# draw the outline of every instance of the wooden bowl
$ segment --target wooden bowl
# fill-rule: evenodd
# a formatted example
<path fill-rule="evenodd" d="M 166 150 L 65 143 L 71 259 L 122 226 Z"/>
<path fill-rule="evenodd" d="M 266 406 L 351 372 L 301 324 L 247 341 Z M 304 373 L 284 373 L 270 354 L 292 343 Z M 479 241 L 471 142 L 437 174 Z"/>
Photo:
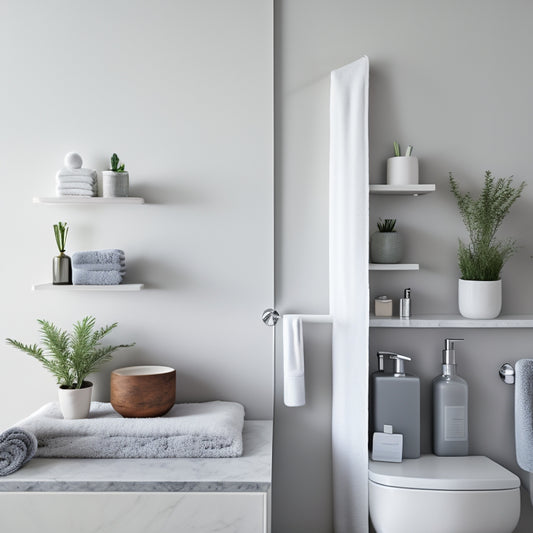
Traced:
<path fill-rule="evenodd" d="M 112 371 L 110 383 L 110 402 L 114 409 L 124 417 L 131 418 L 162 416 L 171 409 L 175 402 L 176 390 L 176 372 L 174 368 L 163 366 L 147 366 L 135 366 L 120 368 Z"/>

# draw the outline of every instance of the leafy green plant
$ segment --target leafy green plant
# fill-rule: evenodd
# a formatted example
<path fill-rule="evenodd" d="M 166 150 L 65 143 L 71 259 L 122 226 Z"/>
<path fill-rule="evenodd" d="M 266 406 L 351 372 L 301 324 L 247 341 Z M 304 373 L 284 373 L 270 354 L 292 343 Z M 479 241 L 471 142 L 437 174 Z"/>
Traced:
<path fill-rule="evenodd" d="M 388 219 L 382 220 L 380 217 L 377 225 L 379 232 L 384 233 L 395 232 L 396 219 Z"/>
<path fill-rule="evenodd" d="M 485 171 L 484 185 L 479 197 L 475 200 L 469 192 L 461 193 L 459 186 L 452 173 L 449 173 L 450 188 L 457 201 L 460 213 L 469 235 L 470 243 L 466 244 L 459 239 L 458 260 L 462 279 L 467 280 L 492 281 L 500 279 L 501 271 L 505 263 L 519 248 L 514 239 L 496 240 L 496 234 L 506 216 L 514 203 L 520 196 L 526 184 L 524 181 L 516 189 L 512 184 L 512 177 L 496 179 L 489 171 Z"/>
<path fill-rule="evenodd" d="M 120 161 L 118 156 L 115 152 L 111 157 L 111 170 L 115 172 L 124 172 L 125 170 L 125 165 L 123 164 L 119 165 Z"/>
<path fill-rule="evenodd" d="M 95 317 L 87 316 L 74 324 L 72 334 L 60 329 L 50 322 L 45 320 L 39 319 L 42 347 L 36 344 L 28 345 L 9 338 L 6 339 L 7 343 L 35 358 L 56 377 L 57 383 L 64 388 L 75 389 L 81 388 L 86 377 L 91 373 L 96 371 L 104 363 L 110 360 L 113 352 L 119 348 L 131 347 L 135 344 L 108 346 L 102 346 L 100 340 L 116 327 L 117 323 L 105 326 L 99 329 L 95 329 Z"/>
<path fill-rule="evenodd" d="M 66 222 L 59 222 L 53 225 L 54 233 L 56 242 L 60 253 L 64 253 L 66 249 L 66 241 L 68 233 L 68 228 Z"/>

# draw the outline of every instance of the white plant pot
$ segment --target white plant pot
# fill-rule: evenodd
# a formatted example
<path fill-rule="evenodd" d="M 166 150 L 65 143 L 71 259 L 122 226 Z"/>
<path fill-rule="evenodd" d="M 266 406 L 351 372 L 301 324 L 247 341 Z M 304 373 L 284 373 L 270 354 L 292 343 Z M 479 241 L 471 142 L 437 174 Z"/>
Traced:
<path fill-rule="evenodd" d="M 419 183 L 419 166 L 417 157 L 413 156 L 399 156 L 395 157 L 392 157 L 387 160 L 387 184 L 392 185 L 414 185 Z"/>
<path fill-rule="evenodd" d="M 479 281 L 459 279 L 458 290 L 459 310 L 462 316 L 473 319 L 491 319 L 495 318 L 500 314 L 502 305 L 502 285 L 501 280 L 491 281 Z"/>
<path fill-rule="evenodd" d="M 58 390 L 59 403 L 64 419 L 80 419 L 87 418 L 89 413 L 93 386 L 92 382 L 84 381 L 84 386 L 79 389 L 69 389 L 60 387 Z"/>
<path fill-rule="evenodd" d="M 102 171 L 103 197 L 128 197 L 129 193 L 129 173 L 126 171 L 122 172 L 108 171 Z"/>

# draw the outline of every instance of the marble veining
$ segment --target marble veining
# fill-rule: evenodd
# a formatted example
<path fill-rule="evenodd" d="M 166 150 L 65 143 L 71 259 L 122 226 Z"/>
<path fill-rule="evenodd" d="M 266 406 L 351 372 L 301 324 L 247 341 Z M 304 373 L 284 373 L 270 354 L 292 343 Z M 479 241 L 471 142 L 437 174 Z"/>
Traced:
<path fill-rule="evenodd" d="M 533 315 L 502 315 L 495 319 L 471 319 L 465 318 L 459 315 L 427 315 L 411 316 L 410 318 L 388 317 L 377 317 L 370 315 L 370 327 L 399 328 L 529 328 L 533 327 Z"/>
<path fill-rule="evenodd" d="M 271 481 L 272 447 L 272 421 L 245 421 L 243 434 L 244 452 L 241 457 L 220 459 L 192 459 L 186 458 L 164 459 L 55 459 L 35 458 L 14 474 L 0 478 L 0 492 L 208 492 L 263 492 L 270 489 Z"/>

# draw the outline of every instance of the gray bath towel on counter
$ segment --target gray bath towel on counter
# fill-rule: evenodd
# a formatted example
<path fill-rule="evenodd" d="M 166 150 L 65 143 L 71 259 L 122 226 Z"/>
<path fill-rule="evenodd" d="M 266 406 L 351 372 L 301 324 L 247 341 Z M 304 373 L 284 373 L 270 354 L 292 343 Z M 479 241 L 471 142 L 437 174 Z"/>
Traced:
<path fill-rule="evenodd" d="M 529 472 L 533 472 L 533 359 L 522 359 L 516 362 L 515 369 L 515 441 L 517 462 L 520 468 Z"/>
<path fill-rule="evenodd" d="M 13 473 L 19 469 L 31 459 L 35 455 L 37 448 L 37 439 L 32 433 L 19 427 L 14 427 L 7 430 L 0 435 L 0 476 L 5 476 Z"/>
<path fill-rule="evenodd" d="M 75 252 L 72 256 L 72 265 L 75 266 L 79 264 L 92 263 L 90 264 L 107 263 L 119 263 L 125 259 L 124 251 L 117 249 L 106 249 L 103 250 Z"/>
<path fill-rule="evenodd" d="M 213 401 L 211 402 L 175 404 L 165 416 L 153 418 L 124 418 L 114 411 L 110 403 L 92 402 L 89 417 L 85 419 L 73 420 L 64 420 L 56 402 L 47 404 L 17 425 L 36 435 L 39 444 L 36 457 L 89 458 L 228 458 L 242 455 L 242 433 L 244 421 L 244 407 L 235 402 Z"/>
<path fill-rule="evenodd" d="M 72 281 L 73 285 L 117 285 L 122 282 L 123 274 L 118 270 L 102 270 L 98 271 L 94 270 L 85 270 L 74 267 L 72 270 Z"/>

